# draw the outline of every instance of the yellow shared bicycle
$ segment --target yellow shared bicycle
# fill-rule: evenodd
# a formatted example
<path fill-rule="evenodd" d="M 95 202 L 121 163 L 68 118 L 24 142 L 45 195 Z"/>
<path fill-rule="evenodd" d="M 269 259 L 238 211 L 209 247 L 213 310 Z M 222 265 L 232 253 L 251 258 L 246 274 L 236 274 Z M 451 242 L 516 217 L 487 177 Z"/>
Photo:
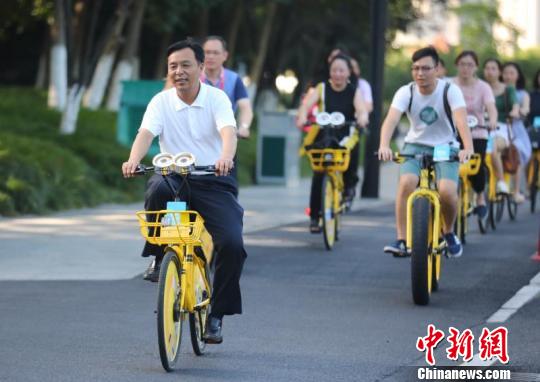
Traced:
<path fill-rule="evenodd" d="M 419 160 L 421 169 L 419 187 L 407 198 L 407 223 L 406 244 L 407 250 L 411 257 L 411 274 L 412 294 L 414 303 L 418 305 L 425 305 L 429 303 L 431 293 L 438 290 L 441 273 L 441 255 L 446 253 L 446 244 L 442 239 L 442 213 L 439 193 L 436 187 L 434 166 L 435 162 L 431 154 L 408 154 L 394 153 L 394 162 L 401 163 L 410 158 Z M 448 161 L 458 161 L 458 156 L 451 156 Z"/>
<path fill-rule="evenodd" d="M 472 186 L 469 177 L 475 175 L 479 172 L 481 163 L 481 156 L 478 154 L 473 154 L 468 162 L 460 164 L 459 173 L 458 196 L 458 207 L 454 231 L 459 238 L 462 244 L 466 244 L 466 235 L 468 231 L 468 217 L 474 213 L 475 206 Z M 481 233 L 486 233 L 485 226 L 486 220 L 479 217 L 478 221 Z"/>
<path fill-rule="evenodd" d="M 161 174 L 175 196 L 175 201 L 168 203 L 167 209 L 158 211 L 140 211 L 136 213 L 140 226 L 141 234 L 149 243 L 166 246 L 164 257 L 161 264 L 158 285 L 157 318 L 157 329 L 159 350 L 161 362 L 165 370 L 173 371 L 179 358 L 183 321 L 189 320 L 190 335 L 193 351 L 198 355 L 203 355 L 206 344 L 203 339 L 206 323 L 210 310 L 210 301 L 212 293 L 212 285 L 209 265 L 212 258 L 213 246 L 211 237 L 204 227 L 204 220 L 198 212 L 192 210 L 178 198 L 178 193 L 167 179 L 174 174 L 180 175 L 184 182 L 189 182 L 190 176 L 196 175 L 215 174 L 214 166 L 193 166 L 194 158 L 188 153 L 181 153 L 173 158 L 170 154 L 160 154 L 153 159 L 154 167 L 140 166 L 136 174 L 144 174 L 152 171 Z"/>
<path fill-rule="evenodd" d="M 540 187 L 540 126 L 534 126 L 529 129 L 529 135 L 531 142 L 533 153 L 528 165 L 527 174 L 527 182 L 529 191 L 530 205 L 530 209 L 531 213 L 535 213 L 537 198 L 538 190 Z"/>
<path fill-rule="evenodd" d="M 351 149 L 358 141 L 358 131 L 353 123 L 348 123 L 350 130 L 350 134 L 339 141 L 337 134 L 337 129 L 347 123 L 343 114 L 337 112 L 330 114 L 324 112 L 317 115 L 317 125 L 314 125 L 304 140 L 303 150 L 308 156 L 313 171 L 323 174 L 321 197 L 321 215 L 320 219 L 322 228 L 325 246 L 327 250 L 331 250 L 339 236 L 341 214 L 349 208 L 343 197 L 344 186 L 343 173 L 348 169 Z M 317 139 L 317 143 L 312 143 L 318 133 L 323 135 Z"/>

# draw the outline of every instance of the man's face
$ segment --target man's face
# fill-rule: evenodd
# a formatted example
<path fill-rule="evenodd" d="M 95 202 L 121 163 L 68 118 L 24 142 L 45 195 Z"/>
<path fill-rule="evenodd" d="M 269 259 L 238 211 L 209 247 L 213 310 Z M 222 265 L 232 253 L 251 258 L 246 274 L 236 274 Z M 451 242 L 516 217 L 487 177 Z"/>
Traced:
<path fill-rule="evenodd" d="M 209 40 L 205 42 L 203 47 L 205 54 L 205 66 L 207 69 L 214 70 L 221 68 L 226 60 L 227 60 L 228 54 L 225 50 L 220 40 Z"/>
<path fill-rule="evenodd" d="M 194 51 L 189 48 L 184 48 L 170 54 L 168 58 L 168 76 L 175 88 L 179 91 L 186 91 L 196 87 L 198 84 L 203 67 L 203 65 L 197 62 Z"/>
<path fill-rule="evenodd" d="M 432 57 L 428 56 L 420 59 L 414 62 L 411 69 L 412 71 L 412 76 L 414 80 L 419 87 L 428 87 L 434 85 L 437 77 L 437 72 L 435 63 Z"/>

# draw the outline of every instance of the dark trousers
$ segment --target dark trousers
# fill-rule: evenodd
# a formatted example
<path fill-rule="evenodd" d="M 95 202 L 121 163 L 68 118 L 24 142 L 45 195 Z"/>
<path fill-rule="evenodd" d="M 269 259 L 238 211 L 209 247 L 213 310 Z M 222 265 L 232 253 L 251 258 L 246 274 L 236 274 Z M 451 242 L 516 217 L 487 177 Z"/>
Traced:
<path fill-rule="evenodd" d="M 212 237 L 216 252 L 214 280 L 213 279 L 212 313 L 229 315 L 242 313 L 241 295 L 239 282 L 244 262 L 247 254 L 244 248 L 242 235 L 243 221 L 243 210 L 236 198 L 237 189 L 236 182 L 232 177 L 218 177 L 212 175 L 208 176 L 192 176 L 189 181 L 189 188 L 184 184 L 179 194 L 180 199 L 188 202 L 189 209 L 199 212 L 205 221 L 205 226 Z M 148 182 L 145 198 L 145 210 L 158 210 L 165 209 L 167 202 L 174 199 L 174 195 L 161 175 L 153 175 Z M 158 260 L 164 256 L 164 246 L 153 245 L 147 242 L 144 247 L 142 257 L 155 256 Z M 176 174 L 168 178 L 174 189 L 178 190 L 182 182 L 182 178 Z"/>
<path fill-rule="evenodd" d="M 321 208 L 322 188 L 322 184 L 324 173 L 319 173 L 313 172 L 310 197 L 310 218 L 315 219 L 319 218 Z M 359 156 L 359 144 L 356 144 L 351 151 L 351 156 L 348 169 L 343 174 L 344 186 L 345 190 L 351 188 L 355 188 L 359 180 L 358 174 Z"/>
<path fill-rule="evenodd" d="M 350 155 L 350 161 L 348 169 L 343 173 L 344 185 L 345 189 L 355 188 L 359 180 L 358 174 L 359 158 L 359 142 L 352 149 Z"/>
<path fill-rule="evenodd" d="M 486 174 L 487 170 L 485 164 L 485 157 L 487 146 L 487 139 L 473 139 L 473 145 L 475 153 L 480 154 L 481 158 L 481 163 L 480 168 L 477 174 L 469 177 L 473 188 L 476 193 L 481 193 L 484 191 L 486 183 Z"/>

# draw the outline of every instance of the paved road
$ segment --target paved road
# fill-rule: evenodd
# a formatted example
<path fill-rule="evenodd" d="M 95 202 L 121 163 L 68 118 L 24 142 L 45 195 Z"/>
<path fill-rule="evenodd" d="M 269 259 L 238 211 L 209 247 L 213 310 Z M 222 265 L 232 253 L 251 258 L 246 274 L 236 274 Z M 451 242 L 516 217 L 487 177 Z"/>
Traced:
<path fill-rule="evenodd" d="M 305 225 L 293 224 L 246 235 L 249 256 L 242 281 L 245 315 L 224 319 L 224 344 L 212 347 L 205 357 L 192 356 L 187 336 L 182 347 L 181 369 L 171 375 L 164 372 L 160 365 L 155 330 L 156 284 L 149 284 L 139 278 L 115 281 L 0 281 L 0 381 L 7 381 L 376 381 L 410 381 L 418 365 L 424 365 L 424 355 L 415 349 L 416 338 L 426 334 L 426 327 L 430 322 L 446 332 L 451 325 L 459 329 L 472 328 L 476 335 L 486 325 L 485 320 L 540 271 L 540 263 L 529 260 L 535 249 L 540 217 L 521 211 L 516 223 L 505 222 L 496 232 L 484 237 L 473 231 L 463 258 L 445 262 L 441 288 L 428 307 L 413 306 L 410 295 L 409 260 L 392 258 L 382 253 L 381 248 L 394 234 L 392 207 L 388 205 L 378 211 L 360 211 L 346 217 L 341 240 L 331 254 L 324 250 L 321 236 L 308 234 Z M 540 300 L 538 296 L 508 320 L 510 364 L 528 373 L 540 373 L 538 350 L 540 343 Z M 435 354 L 437 361 L 444 363 L 444 348 L 438 348 Z"/>

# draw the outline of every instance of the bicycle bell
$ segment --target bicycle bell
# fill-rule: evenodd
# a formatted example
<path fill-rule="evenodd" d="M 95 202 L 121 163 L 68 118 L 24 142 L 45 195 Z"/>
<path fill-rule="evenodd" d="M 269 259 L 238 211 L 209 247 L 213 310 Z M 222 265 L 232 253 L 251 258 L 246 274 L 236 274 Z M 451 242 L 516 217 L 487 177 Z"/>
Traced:
<path fill-rule="evenodd" d="M 152 163 L 156 173 L 163 175 L 168 175 L 172 173 L 174 169 L 173 155 L 169 153 L 160 153 L 153 157 Z"/>
<path fill-rule="evenodd" d="M 186 152 L 181 152 L 174 156 L 174 164 L 175 168 L 178 173 L 183 174 L 187 173 L 190 168 L 194 165 L 195 161 L 195 157 L 192 153 Z"/>
<path fill-rule="evenodd" d="M 331 123 L 330 118 L 330 114 L 326 112 L 321 112 L 316 115 L 316 123 L 321 126 L 325 126 Z"/>
<path fill-rule="evenodd" d="M 344 124 L 345 122 L 345 116 L 340 112 L 332 112 L 330 115 L 330 123 L 334 126 L 340 126 Z"/>

